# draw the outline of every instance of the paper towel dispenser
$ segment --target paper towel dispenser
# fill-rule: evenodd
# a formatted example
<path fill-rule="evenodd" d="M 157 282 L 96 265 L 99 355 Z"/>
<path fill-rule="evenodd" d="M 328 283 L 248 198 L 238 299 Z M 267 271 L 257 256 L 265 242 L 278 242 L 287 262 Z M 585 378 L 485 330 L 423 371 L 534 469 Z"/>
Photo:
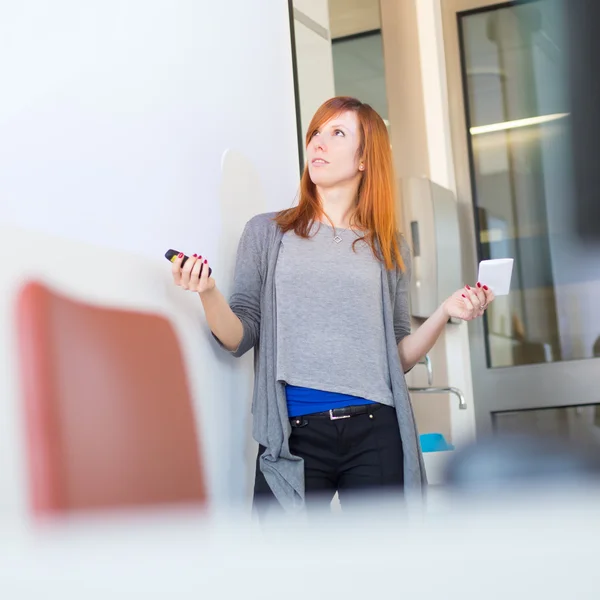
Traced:
<path fill-rule="evenodd" d="M 411 308 L 412 316 L 419 318 L 428 318 L 444 300 L 463 285 L 462 275 L 458 211 L 457 201 L 451 191 L 438 185 L 427 178 L 407 178 L 402 181 L 403 200 L 406 222 L 409 226 L 406 233 L 412 250 Z"/>

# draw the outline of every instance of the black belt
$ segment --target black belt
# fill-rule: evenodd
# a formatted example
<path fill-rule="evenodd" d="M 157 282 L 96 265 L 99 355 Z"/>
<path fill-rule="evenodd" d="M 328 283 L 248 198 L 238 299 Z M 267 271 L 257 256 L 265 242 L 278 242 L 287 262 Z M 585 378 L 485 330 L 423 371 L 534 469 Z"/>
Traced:
<path fill-rule="evenodd" d="M 343 419 L 364 414 L 372 413 L 379 409 L 382 405 L 378 403 L 375 404 L 356 405 L 340 408 L 332 409 L 328 411 L 318 412 L 291 418 L 291 421 L 306 417 L 314 418 L 315 417 L 325 417 L 334 420 Z"/>

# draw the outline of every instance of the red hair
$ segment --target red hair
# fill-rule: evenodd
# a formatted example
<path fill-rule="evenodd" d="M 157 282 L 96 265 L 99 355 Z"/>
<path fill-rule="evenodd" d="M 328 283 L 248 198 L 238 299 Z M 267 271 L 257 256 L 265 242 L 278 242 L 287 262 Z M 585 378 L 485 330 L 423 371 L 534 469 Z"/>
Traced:
<path fill-rule="evenodd" d="M 376 258 L 385 264 L 386 268 L 391 270 L 398 267 L 404 271 L 404 265 L 399 248 L 395 206 L 395 180 L 390 142 L 387 127 L 378 113 L 370 106 L 350 97 L 334 97 L 323 104 L 316 112 L 308 128 L 305 142 L 307 147 L 315 133 L 329 120 L 346 111 L 353 111 L 357 115 L 361 140 L 358 151 L 359 158 L 365 167 L 359 187 L 356 207 L 351 222 L 363 231 L 364 235 L 353 243 L 364 241 L 369 244 Z M 293 230 L 299 237 L 308 238 L 313 224 L 323 218 L 323 211 L 316 187 L 312 181 L 306 166 L 301 179 L 299 202 L 297 206 L 280 212 L 275 220 L 284 233 Z"/>

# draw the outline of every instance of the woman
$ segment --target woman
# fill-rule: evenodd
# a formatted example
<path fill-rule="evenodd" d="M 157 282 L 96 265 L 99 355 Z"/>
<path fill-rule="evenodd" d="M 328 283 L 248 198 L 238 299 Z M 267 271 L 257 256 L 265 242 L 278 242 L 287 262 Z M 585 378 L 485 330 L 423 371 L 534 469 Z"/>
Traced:
<path fill-rule="evenodd" d="M 239 243 L 233 291 L 229 304 L 208 275 L 208 260 L 196 254 L 181 268 L 181 256 L 173 263 L 173 279 L 179 287 L 198 292 L 211 330 L 222 347 L 238 357 L 255 348 L 255 380 L 253 402 L 253 434 L 259 446 L 255 484 L 255 502 L 262 499 L 288 510 L 330 501 L 337 490 L 342 506 L 359 492 L 384 491 L 395 493 L 421 490 L 426 481 L 419 441 L 404 375 L 431 349 L 450 317 L 468 320 L 481 316 L 494 296 L 486 286 L 466 287 L 453 294 L 412 334 L 410 330 L 409 293 L 409 252 L 396 227 L 392 157 L 387 129 L 381 117 L 369 106 L 353 98 L 338 97 L 325 102 L 315 114 L 306 135 L 306 167 L 302 177 L 298 206 L 275 214 L 258 215 L 247 223 Z"/>

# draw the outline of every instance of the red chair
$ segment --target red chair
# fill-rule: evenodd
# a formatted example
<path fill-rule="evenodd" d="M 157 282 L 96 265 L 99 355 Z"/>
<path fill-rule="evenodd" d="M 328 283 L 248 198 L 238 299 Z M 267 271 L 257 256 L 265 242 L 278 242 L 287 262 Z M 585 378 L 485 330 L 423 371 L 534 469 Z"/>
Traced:
<path fill-rule="evenodd" d="M 87 510 L 180 504 L 205 506 L 206 494 L 191 397 L 177 336 L 168 320 L 160 316 L 91 305 L 67 298 L 38 283 L 29 283 L 20 292 L 17 305 L 19 350 L 24 401 L 31 504 L 35 515 Z"/>

